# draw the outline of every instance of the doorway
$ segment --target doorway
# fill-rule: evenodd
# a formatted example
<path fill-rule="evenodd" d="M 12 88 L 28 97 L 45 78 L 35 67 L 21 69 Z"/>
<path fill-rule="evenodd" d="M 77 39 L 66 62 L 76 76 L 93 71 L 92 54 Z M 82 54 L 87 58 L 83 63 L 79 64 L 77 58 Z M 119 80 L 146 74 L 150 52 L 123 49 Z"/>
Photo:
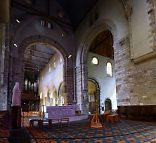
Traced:
<path fill-rule="evenodd" d="M 112 103 L 110 99 L 108 97 L 105 101 L 105 111 L 110 111 L 111 113 L 112 109 Z"/>
<path fill-rule="evenodd" d="M 89 79 L 88 82 L 88 108 L 89 114 L 100 113 L 100 96 L 99 92 L 100 94 L 99 90 L 99 86 L 97 82 L 93 79 Z"/>

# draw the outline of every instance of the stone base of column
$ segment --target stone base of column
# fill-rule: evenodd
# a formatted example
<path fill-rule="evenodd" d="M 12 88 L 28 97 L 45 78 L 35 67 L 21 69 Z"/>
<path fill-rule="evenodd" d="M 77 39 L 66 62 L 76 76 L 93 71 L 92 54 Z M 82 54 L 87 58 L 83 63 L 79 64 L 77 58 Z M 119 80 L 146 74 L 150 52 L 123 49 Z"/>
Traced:
<path fill-rule="evenodd" d="M 12 106 L 11 109 L 11 129 L 17 129 L 21 128 L 21 107 L 19 106 Z"/>
<path fill-rule="evenodd" d="M 31 139 L 29 135 L 26 130 L 27 129 L 21 128 L 17 129 L 11 129 L 10 131 L 10 135 L 8 139 L 9 143 L 31 143 Z"/>

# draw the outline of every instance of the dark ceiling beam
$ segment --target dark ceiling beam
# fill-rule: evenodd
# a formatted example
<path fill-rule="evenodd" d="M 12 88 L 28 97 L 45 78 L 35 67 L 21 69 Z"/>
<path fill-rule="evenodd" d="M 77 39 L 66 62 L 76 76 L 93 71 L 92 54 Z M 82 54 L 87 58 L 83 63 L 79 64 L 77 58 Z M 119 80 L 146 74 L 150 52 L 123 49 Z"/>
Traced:
<path fill-rule="evenodd" d="M 29 71 L 36 72 L 37 73 L 41 71 L 42 70 L 32 68 L 26 67 L 28 68 L 24 68 L 24 71 Z"/>
<path fill-rule="evenodd" d="M 34 8 L 31 6 L 27 4 L 24 4 L 15 0 L 12 0 L 12 1 L 11 5 L 16 8 L 29 13 L 34 13 L 35 14 L 36 13 L 37 14 L 42 12 L 40 11 L 39 10 Z"/>
<path fill-rule="evenodd" d="M 18 2 L 14 0 L 12 0 L 12 3 L 11 3 L 13 7 L 14 7 L 21 10 L 31 14 L 34 14 L 45 18 L 50 20 L 55 21 L 60 27 L 60 24 L 64 24 L 69 26 L 72 27 L 72 25 L 68 22 L 61 20 L 61 19 L 54 16 L 48 16 L 48 14 L 41 11 L 35 8 L 30 5 L 21 3 L 22 2 Z"/>
<path fill-rule="evenodd" d="M 30 67 L 28 66 L 33 67 L 35 67 L 40 69 L 44 67 L 46 65 L 42 65 L 42 66 L 38 64 L 32 63 L 24 63 L 25 68 L 26 67 Z"/>
<path fill-rule="evenodd" d="M 24 60 L 24 64 L 30 64 L 37 65 L 41 66 L 41 67 L 45 65 L 45 63 L 42 63 L 38 61 L 39 62 L 35 61 L 37 62 L 27 61 L 29 60 L 25 61 Z"/>
<path fill-rule="evenodd" d="M 30 69 L 24 69 L 24 72 L 29 72 L 33 73 L 37 75 L 41 72 L 36 70 Z"/>
<path fill-rule="evenodd" d="M 26 67 L 23 68 L 26 69 L 30 69 L 39 70 L 39 68 L 30 66 L 26 66 Z"/>
<path fill-rule="evenodd" d="M 39 62 L 35 61 L 36 62 L 28 61 L 24 61 L 24 65 L 26 66 L 27 65 L 36 66 L 40 68 L 44 68 L 46 64 L 44 63 Z"/>
<path fill-rule="evenodd" d="M 31 72 L 38 72 L 38 71 L 30 69 L 24 69 L 24 71 Z"/>
<path fill-rule="evenodd" d="M 111 35 L 106 36 L 104 39 L 103 39 L 97 43 L 96 41 L 96 45 L 91 49 L 90 50 L 95 52 L 96 48 L 99 48 L 97 47 L 103 43 L 103 42 L 109 38 L 111 38 Z"/>
<path fill-rule="evenodd" d="M 48 60 L 49 62 L 50 58 L 49 58 L 37 55 L 33 55 L 29 53 L 26 53 L 25 51 L 24 55 L 26 55 L 30 57 L 34 57 L 46 60 Z"/>
<path fill-rule="evenodd" d="M 48 64 L 48 62 L 47 61 L 43 61 L 36 59 L 38 60 L 34 59 L 30 59 L 26 58 L 24 60 L 26 63 L 27 61 L 34 62 L 39 62 L 44 64 Z"/>
<path fill-rule="evenodd" d="M 55 54 L 49 53 L 35 49 L 29 48 L 27 48 L 26 51 L 27 53 L 28 50 L 31 51 L 38 53 L 46 54 L 49 55 L 53 56 Z"/>
<path fill-rule="evenodd" d="M 47 13 L 49 17 L 50 15 L 50 0 L 47 0 Z"/>
<path fill-rule="evenodd" d="M 95 0 L 94 4 L 90 6 L 92 7 L 88 8 L 88 9 L 81 19 L 80 18 L 79 24 L 75 25 L 75 29 L 74 30 L 78 27 L 81 22 L 82 24 L 82 22 L 87 16 L 89 12 L 91 12 L 96 5 L 96 3 L 100 0 Z M 73 2 L 74 2 L 74 1 L 73 0 Z"/>

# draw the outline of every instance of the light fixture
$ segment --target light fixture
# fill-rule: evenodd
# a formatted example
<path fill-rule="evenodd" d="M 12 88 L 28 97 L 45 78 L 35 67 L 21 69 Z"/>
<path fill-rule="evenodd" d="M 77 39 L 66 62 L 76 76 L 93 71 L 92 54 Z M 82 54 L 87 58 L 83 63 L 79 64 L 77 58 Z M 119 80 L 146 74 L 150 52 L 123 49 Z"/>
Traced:
<path fill-rule="evenodd" d="M 17 47 L 17 44 L 14 43 L 14 46 Z"/>
<path fill-rule="evenodd" d="M 68 57 L 69 58 L 73 57 L 72 56 L 71 53 Z"/>
<path fill-rule="evenodd" d="M 20 22 L 17 18 L 16 21 L 17 23 L 21 23 Z"/>
<path fill-rule="evenodd" d="M 61 36 L 64 37 L 64 34 L 62 32 Z"/>

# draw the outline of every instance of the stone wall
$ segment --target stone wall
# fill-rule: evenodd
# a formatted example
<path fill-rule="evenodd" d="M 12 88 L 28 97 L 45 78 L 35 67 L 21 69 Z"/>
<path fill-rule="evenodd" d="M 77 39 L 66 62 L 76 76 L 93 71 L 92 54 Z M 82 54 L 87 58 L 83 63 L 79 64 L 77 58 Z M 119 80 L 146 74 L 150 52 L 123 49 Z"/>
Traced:
<path fill-rule="evenodd" d="M 11 67 L 11 73 L 10 71 L 11 76 L 10 78 L 12 83 L 10 88 L 12 88 L 15 81 L 19 81 L 21 86 L 23 85 L 23 79 L 24 74 L 23 67 L 23 55 L 26 48 L 33 44 L 43 43 L 54 49 L 59 51 L 63 56 L 64 62 L 64 75 L 65 91 L 68 95 L 69 96 L 68 101 L 68 103 L 73 104 L 74 84 L 74 77 L 73 68 L 75 64 L 74 58 L 75 51 L 73 50 L 75 47 L 75 42 L 73 36 L 73 32 L 69 26 L 65 25 L 63 29 L 58 26 L 56 22 L 51 23 L 53 24 L 52 28 L 48 28 L 41 25 L 41 21 L 42 17 L 32 15 L 25 18 L 19 23 L 15 23 L 14 25 L 11 25 L 12 36 L 11 45 L 12 51 L 11 60 L 11 64 L 10 69 Z M 55 1 L 53 1 L 55 5 L 52 5 L 54 9 L 52 10 L 59 8 Z M 65 16 L 62 20 L 62 23 L 67 20 Z M 55 15 L 57 14 L 56 11 L 50 11 Z M 72 58 L 68 58 L 69 55 L 72 55 Z M 12 70 L 14 69 L 12 68 L 16 69 L 18 70 Z M 17 46 L 13 45 L 16 44 Z"/>
<path fill-rule="evenodd" d="M 135 64 L 134 62 L 130 60 L 129 39 L 128 37 L 121 39 L 116 47 L 114 55 L 115 55 L 115 66 L 117 94 L 117 102 L 119 106 L 126 105 L 144 105 L 155 104 L 156 102 L 156 60 L 155 58 L 151 59 L 150 60 Z"/>
<path fill-rule="evenodd" d="M 7 54 L 9 52 L 7 48 L 7 44 L 5 38 L 7 34 L 6 33 L 7 26 L 4 24 L 0 24 L 0 110 L 7 110 L 7 97 L 8 89 L 7 91 L 8 87 L 7 89 L 8 85 L 8 62 L 9 60 Z"/>
<path fill-rule="evenodd" d="M 87 103 L 86 98 L 83 97 L 88 95 L 87 94 L 88 90 L 87 84 L 88 80 L 87 56 L 90 46 L 95 37 L 100 33 L 106 30 L 108 30 L 112 33 L 114 42 L 118 41 L 121 37 L 126 37 L 124 36 L 128 34 L 128 23 L 125 17 L 123 8 L 119 0 L 111 1 L 107 1 L 99 0 L 96 5 L 88 14 L 79 26 L 77 30 L 76 31 L 76 38 L 78 47 L 77 50 L 76 65 L 77 69 L 76 76 L 76 84 L 77 98 L 78 104 L 82 104 L 80 109 L 81 109 L 83 113 L 86 113 L 87 109 L 86 103 Z M 99 16 L 95 19 L 93 18 L 93 16 L 96 12 Z"/>
<path fill-rule="evenodd" d="M 115 67 L 116 80 L 117 98 L 117 103 L 119 106 L 130 105 L 144 105 L 155 104 L 156 102 L 156 58 L 150 55 L 147 59 L 145 54 L 145 58 L 137 59 L 138 58 L 133 59 L 133 55 L 136 51 L 143 50 L 143 51 L 150 48 L 154 51 L 151 52 L 155 53 L 155 22 L 152 20 L 155 19 L 155 0 L 148 0 L 143 2 L 143 7 L 147 7 L 149 6 L 153 8 L 152 12 L 148 9 L 143 11 L 148 13 L 146 13 L 146 18 L 149 30 L 149 34 L 151 31 L 152 33 L 149 38 L 152 39 L 147 46 L 139 44 L 133 48 L 132 45 L 131 32 L 135 32 L 131 28 L 132 24 L 129 18 L 123 16 L 126 16 L 122 8 L 122 4 L 117 1 L 112 1 L 116 3 L 112 3 L 111 1 L 99 1 L 96 6 L 96 9 L 98 6 L 98 12 L 99 16 L 98 19 L 93 22 L 91 27 L 87 24 L 89 24 L 91 14 L 94 13 L 94 9 L 88 14 L 82 22 L 77 31 L 76 34 L 78 46 L 77 53 L 77 59 L 76 63 L 78 68 L 77 71 L 77 99 L 83 103 L 83 97 L 82 99 L 83 90 L 82 90 L 88 76 L 87 74 L 87 69 L 82 69 L 81 66 L 85 66 L 86 62 L 86 56 L 91 43 L 96 35 L 106 29 L 111 31 L 113 36 L 114 43 L 113 45 L 114 49 Z M 138 29 L 144 39 L 147 39 L 146 35 L 147 29 L 142 31 L 143 26 L 139 26 Z M 139 23 L 140 25 L 144 22 L 140 19 Z M 129 17 L 133 14 L 136 14 L 136 10 L 135 13 L 130 13 Z M 139 38 L 138 32 L 135 37 Z M 135 21 L 133 23 L 135 26 Z M 145 42 L 141 40 L 140 42 Z M 82 75 L 86 75 L 86 77 Z M 109 10 L 112 9 L 112 11 Z"/>
<path fill-rule="evenodd" d="M 139 120 L 150 121 L 154 121 L 155 123 L 156 117 L 156 105 L 133 105 L 129 106 L 118 106 L 118 111 L 117 111 L 121 118 L 131 120 Z"/>
<path fill-rule="evenodd" d="M 79 105 L 80 109 L 81 111 L 82 109 L 82 113 L 88 114 L 87 108 L 88 98 L 87 94 L 88 88 L 87 86 L 88 82 L 88 78 L 86 78 L 88 75 L 87 70 L 88 72 L 88 69 L 86 65 L 82 65 L 78 67 L 76 67 L 76 91 L 77 99 L 76 97 L 77 101 L 77 105 Z"/>

